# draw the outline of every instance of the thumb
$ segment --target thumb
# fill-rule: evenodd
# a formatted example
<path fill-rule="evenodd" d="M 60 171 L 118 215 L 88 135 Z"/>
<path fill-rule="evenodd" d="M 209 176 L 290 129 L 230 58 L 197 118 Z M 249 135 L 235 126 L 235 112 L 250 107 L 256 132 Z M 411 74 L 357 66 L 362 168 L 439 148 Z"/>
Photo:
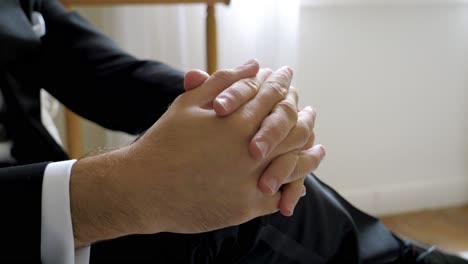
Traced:
<path fill-rule="evenodd" d="M 205 72 L 201 70 L 190 70 L 185 74 L 184 79 L 184 87 L 186 91 L 189 91 L 198 87 L 204 83 L 209 77 L 208 73 Z"/>

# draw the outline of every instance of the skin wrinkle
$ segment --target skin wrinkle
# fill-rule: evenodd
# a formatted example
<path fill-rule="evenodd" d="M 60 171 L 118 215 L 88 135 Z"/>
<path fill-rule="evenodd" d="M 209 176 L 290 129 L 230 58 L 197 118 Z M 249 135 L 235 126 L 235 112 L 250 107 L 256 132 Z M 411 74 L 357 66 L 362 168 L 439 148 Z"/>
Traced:
<path fill-rule="evenodd" d="M 247 98 L 230 115 L 221 117 L 212 109 L 206 109 L 224 89 L 236 89 L 235 81 L 258 69 L 258 64 L 240 67 L 221 73 L 221 78 L 211 76 L 204 80 L 200 77 L 201 87 L 189 89 L 175 100 L 164 115 L 147 131 L 132 144 L 121 149 L 96 157 L 92 157 L 76 163 L 85 172 L 101 161 L 106 163 L 109 170 L 101 171 L 102 186 L 108 186 L 105 192 L 88 189 L 92 194 L 90 200 L 95 199 L 107 204 L 100 214 L 93 214 L 95 227 L 101 225 L 111 225 L 116 228 L 103 228 L 104 233 L 99 234 L 99 228 L 82 226 L 85 232 L 78 242 L 87 243 L 133 233 L 145 234 L 162 232 L 191 233 L 204 232 L 232 225 L 237 225 L 256 217 L 278 211 L 278 205 L 284 215 L 289 215 L 292 210 L 290 201 L 297 200 L 302 193 L 303 176 L 292 185 L 283 185 L 283 190 L 292 190 L 267 196 L 258 189 L 259 179 L 264 177 L 264 172 L 274 158 L 302 147 L 304 142 L 309 141 L 306 133 L 287 133 L 287 138 L 271 153 L 261 160 L 256 160 L 249 154 L 252 138 L 262 128 L 264 120 L 272 114 L 272 110 L 286 98 L 280 96 L 282 91 L 270 86 L 285 85 L 284 90 L 288 91 L 290 80 L 280 80 L 293 77 L 290 68 L 283 68 L 273 73 L 265 71 L 263 76 L 255 78 L 259 88 L 258 94 L 252 87 L 237 95 Z M 279 113 L 284 111 L 278 111 L 276 118 L 289 121 L 292 117 Z M 255 97 L 247 99 L 249 93 L 256 93 Z M 115 212 L 113 208 L 119 208 L 124 213 Z M 237 83 L 248 88 L 247 83 Z M 291 94 L 291 98 L 296 99 L 297 94 Z M 232 79 L 225 74 L 236 76 Z M 286 179 L 291 175 L 281 175 Z M 297 155 L 292 158 L 297 162 Z M 83 179 L 75 175 L 79 181 Z M 97 206 L 90 202 L 89 206 Z M 75 208 L 82 208 L 79 204 Z"/>

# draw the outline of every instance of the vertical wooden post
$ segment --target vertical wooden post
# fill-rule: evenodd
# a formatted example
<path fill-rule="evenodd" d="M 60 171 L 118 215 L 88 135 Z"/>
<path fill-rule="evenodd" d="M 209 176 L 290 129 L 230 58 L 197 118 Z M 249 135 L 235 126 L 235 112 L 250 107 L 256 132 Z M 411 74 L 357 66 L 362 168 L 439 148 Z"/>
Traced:
<path fill-rule="evenodd" d="M 207 4 L 206 27 L 206 50 L 207 72 L 211 74 L 215 72 L 218 68 L 217 47 L 217 30 L 216 26 L 215 3 Z M 65 117 L 67 140 L 68 154 L 69 152 L 70 157 L 75 158 L 81 157 L 82 153 L 82 138 L 80 118 L 75 114 L 69 110 L 65 108 Z M 64 1 L 68 9 L 71 5 Z M 229 4 L 230 0 L 225 0 L 225 4 Z M 117 1 L 120 3 L 124 3 L 124 1 Z M 113 1 L 109 1 L 106 3 L 110 3 Z M 130 3 L 133 1 L 127 1 Z"/>
<path fill-rule="evenodd" d="M 210 74 L 214 73 L 218 69 L 217 60 L 217 30 L 216 25 L 215 4 L 208 4 L 207 8 L 206 25 L 206 40 L 207 72 Z"/>
<path fill-rule="evenodd" d="M 65 107 L 65 119 L 67 139 L 67 143 L 68 153 L 71 158 L 80 158 L 82 155 L 82 133 L 81 128 L 80 117 Z"/>
<path fill-rule="evenodd" d="M 67 144 L 68 154 L 71 158 L 80 158 L 82 155 L 82 132 L 81 128 L 80 117 L 64 106 L 65 122 L 66 144 Z M 70 5 L 66 4 L 67 9 L 70 9 Z"/>

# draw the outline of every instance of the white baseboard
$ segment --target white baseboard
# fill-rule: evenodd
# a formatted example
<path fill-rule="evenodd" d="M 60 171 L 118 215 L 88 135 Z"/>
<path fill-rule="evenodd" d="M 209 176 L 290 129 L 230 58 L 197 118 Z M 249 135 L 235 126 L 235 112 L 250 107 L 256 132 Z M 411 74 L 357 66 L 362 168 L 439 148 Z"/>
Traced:
<path fill-rule="evenodd" d="M 381 186 L 374 188 L 370 188 L 355 190 L 344 191 L 340 193 L 350 201 L 353 205 L 370 214 L 379 216 L 419 210 L 438 208 L 460 205 L 468 203 L 468 177 L 463 178 L 447 179 L 442 180 L 412 183 L 404 183 L 396 185 L 386 186 Z"/>

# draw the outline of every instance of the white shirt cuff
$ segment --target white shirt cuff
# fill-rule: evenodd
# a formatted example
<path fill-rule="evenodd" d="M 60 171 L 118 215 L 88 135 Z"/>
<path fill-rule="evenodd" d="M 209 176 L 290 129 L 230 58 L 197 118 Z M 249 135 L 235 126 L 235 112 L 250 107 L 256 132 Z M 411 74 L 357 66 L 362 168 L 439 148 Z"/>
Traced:
<path fill-rule="evenodd" d="M 68 161 L 56 162 L 48 164 L 44 173 L 42 189 L 42 211 L 41 234 L 41 259 L 43 264 L 89 264 L 90 247 L 85 247 L 75 251 L 74 246 L 74 240 L 71 215 L 69 187 L 71 170 L 76 160 L 70 160 Z"/>

